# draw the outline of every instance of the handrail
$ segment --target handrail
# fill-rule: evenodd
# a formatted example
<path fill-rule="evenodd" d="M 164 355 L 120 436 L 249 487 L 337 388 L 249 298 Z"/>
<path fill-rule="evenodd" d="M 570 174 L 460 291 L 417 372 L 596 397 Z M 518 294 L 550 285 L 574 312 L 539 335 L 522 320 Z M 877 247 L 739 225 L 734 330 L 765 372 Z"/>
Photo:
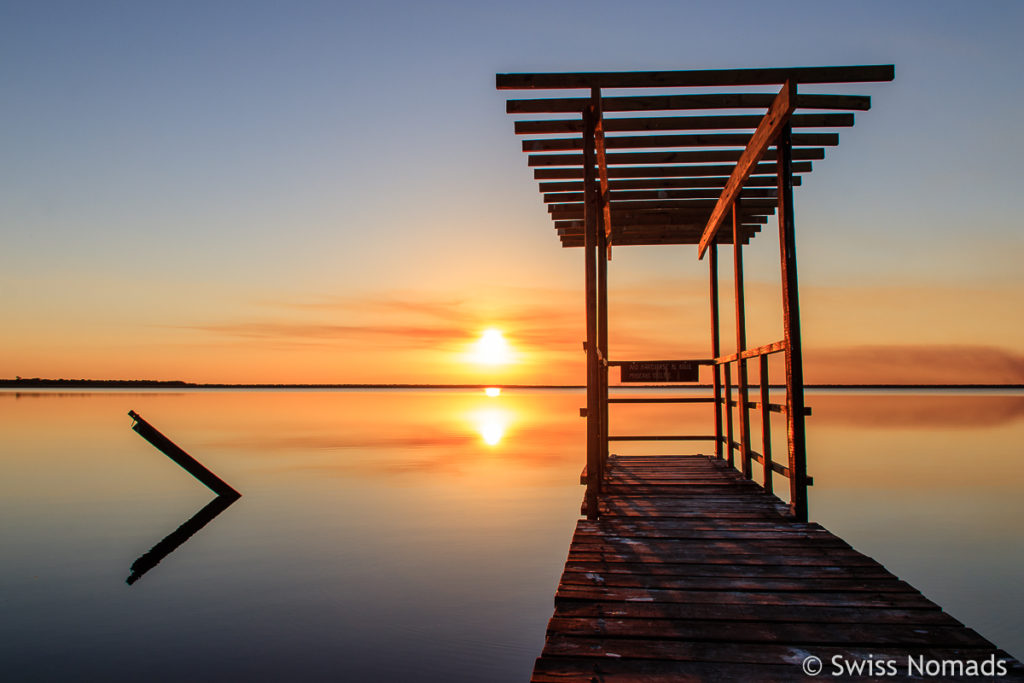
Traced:
<path fill-rule="evenodd" d="M 743 359 L 747 359 L 785 351 L 786 347 L 786 342 L 781 340 L 764 346 L 745 350 L 738 354 L 733 354 L 712 359 L 712 363 L 716 365 L 722 365 Z"/>

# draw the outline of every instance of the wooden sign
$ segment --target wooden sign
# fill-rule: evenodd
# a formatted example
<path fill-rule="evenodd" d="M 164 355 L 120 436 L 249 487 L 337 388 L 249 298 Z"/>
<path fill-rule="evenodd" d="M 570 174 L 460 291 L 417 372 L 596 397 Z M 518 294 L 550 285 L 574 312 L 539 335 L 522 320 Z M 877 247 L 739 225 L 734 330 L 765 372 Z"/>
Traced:
<path fill-rule="evenodd" d="M 698 363 L 694 361 L 675 360 L 677 361 L 630 361 L 621 362 L 621 382 L 698 382 Z"/>

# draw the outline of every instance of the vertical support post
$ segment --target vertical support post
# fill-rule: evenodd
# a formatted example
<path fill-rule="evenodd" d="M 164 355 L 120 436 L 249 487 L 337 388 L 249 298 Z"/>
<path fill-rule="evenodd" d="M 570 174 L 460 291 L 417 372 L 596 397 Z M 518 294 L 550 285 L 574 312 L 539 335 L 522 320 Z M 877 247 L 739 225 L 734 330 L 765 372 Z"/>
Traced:
<path fill-rule="evenodd" d="M 599 383 L 598 397 L 600 426 L 599 433 L 599 446 L 600 474 L 602 482 L 607 466 L 609 451 L 608 441 L 609 429 L 608 390 L 608 299 L 607 262 L 610 257 L 609 237 L 611 233 L 610 212 L 606 161 L 604 155 L 603 121 L 600 88 L 592 88 L 591 101 L 594 113 L 594 138 L 599 184 L 597 188 L 599 209 L 596 229 L 597 241 L 597 341 L 599 354 L 597 371 Z"/>
<path fill-rule="evenodd" d="M 597 228 L 598 224 L 597 197 L 594 168 L 595 158 L 595 133 L 596 117 L 592 103 L 583 111 L 584 187 L 584 251 L 585 265 L 587 400 L 587 480 L 586 499 L 587 517 L 592 520 L 598 518 L 598 502 L 602 479 L 600 449 L 600 423 L 597 331 Z"/>
<path fill-rule="evenodd" d="M 725 437 L 726 445 L 726 457 L 728 465 L 733 466 L 735 461 L 734 454 L 734 437 L 732 407 L 732 394 L 731 371 L 730 363 L 726 363 L 722 366 L 724 373 L 724 397 L 725 419 L 726 433 Z"/>
<path fill-rule="evenodd" d="M 717 243 L 713 241 L 709 246 L 711 320 L 711 348 L 713 361 L 720 356 L 718 273 L 718 262 Z M 714 361 L 712 365 L 714 401 L 715 457 L 719 459 L 723 459 L 722 405 L 721 366 Z"/>
<path fill-rule="evenodd" d="M 741 240 L 739 232 L 739 196 L 732 206 L 732 222 L 734 266 L 734 282 L 737 353 L 738 357 L 746 348 L 745 315 L 745 299 Z M 750 434 L 747 371 L 747 360 L 741 357 L 737 359 L 738 424 L 740 440 L 740 470 L 745 478 L 752 479 L 752 470 L 750 454 Z"/>
<path fill-rule="evenodd" d="M 786 379 L 787 394 L 786 409 L 792 513 L 798 521 L 808 521 L 805 427 L 804 422 L 805 411 L 798 287 L 792 184 L 792 155 L 791 128 L 788 124 L 780 133 L 777 143 L 777 161 L 780 249 L 782 276 Z"/>
<path fill-rule="evenodd" d="M 759 358 L 760 406 L 761 410 L 762 448 L 764 470 L 763 475 L 763 486 L 766 492 L 773 493 L 773 472 L 772 468 L 770 420 L 768 354 L 762 354 Z"/>

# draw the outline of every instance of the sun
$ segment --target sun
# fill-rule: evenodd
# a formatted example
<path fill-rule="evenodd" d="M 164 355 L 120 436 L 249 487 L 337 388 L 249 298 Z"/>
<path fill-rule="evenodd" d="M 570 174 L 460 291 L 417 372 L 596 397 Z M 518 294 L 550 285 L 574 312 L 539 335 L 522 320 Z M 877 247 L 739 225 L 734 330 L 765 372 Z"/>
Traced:
<path fill-rule="evenodd" d="M 511 354 L 508 342 L 500 330 L 491 328 L 484 331 L 476 343 L 473 358 L 478 363 L 488 365 L 503 365 L 511 362 Z"/>

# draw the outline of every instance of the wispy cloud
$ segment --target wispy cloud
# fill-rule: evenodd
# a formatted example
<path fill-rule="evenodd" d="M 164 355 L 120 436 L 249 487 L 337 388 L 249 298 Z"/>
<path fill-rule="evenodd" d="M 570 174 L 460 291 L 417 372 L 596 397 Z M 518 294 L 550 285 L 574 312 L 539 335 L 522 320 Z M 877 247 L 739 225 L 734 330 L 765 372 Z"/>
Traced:
<path fill-rule="evenodd" d="M 974 345 L 922 345 L 864 346 L 805 350 L 805 360 L 808 381 L 814 383 L 850 382 L 882 383 L 1024 383 L 1024 355 L 998 347 Z"/>

